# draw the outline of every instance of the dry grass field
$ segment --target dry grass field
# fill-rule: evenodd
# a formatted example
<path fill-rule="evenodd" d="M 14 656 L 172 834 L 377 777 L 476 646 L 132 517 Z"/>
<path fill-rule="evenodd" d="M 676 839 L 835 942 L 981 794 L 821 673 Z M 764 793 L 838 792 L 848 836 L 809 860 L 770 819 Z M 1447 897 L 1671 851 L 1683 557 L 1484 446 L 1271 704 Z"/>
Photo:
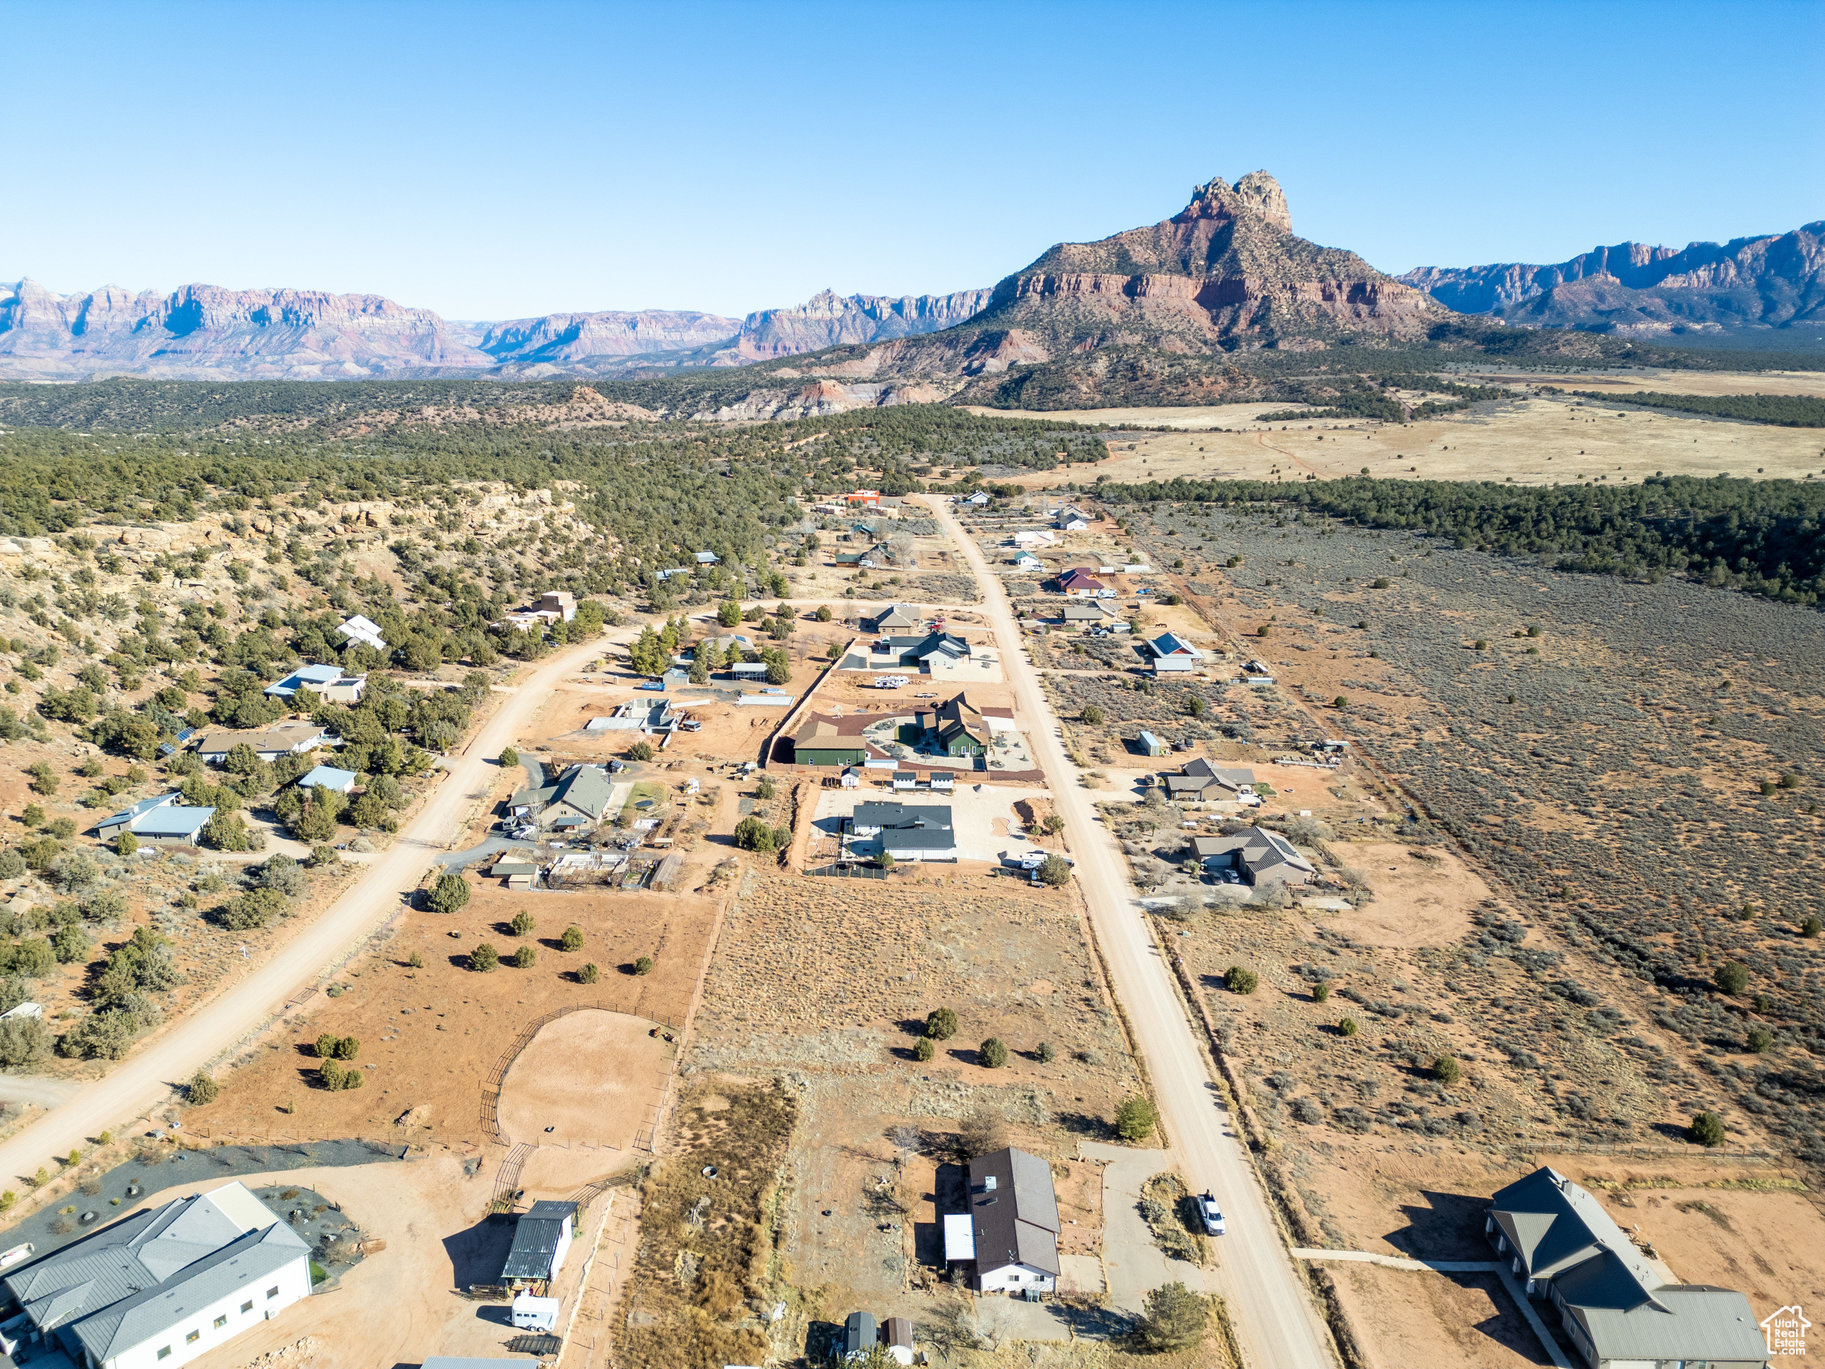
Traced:
<path fill-rule="evenodd" d="M 1825 435 L 1816 429 L 1785 428 L 1660 411 L 1603 409 L 1596 401 L 1517 390 L 1514 398 L 1476 404 L 1468 410 L 1396 426 L 1363 419 L 1260 424 L 1258 415 L 1300 407 L 1271 403 L 1181 408 L 1091 410 L 1049 417 L 1112 425 L 1111 458 L 1095 467 L 1097 477 L 1119 482 L 1187 478 L 1302 481 L 1368 473 L 1383 479 L 1513 480 L 1528 485 L 1600 480 L 1637 482 L 1654 474 L 1783 478 L 1825 477 Z M 1621 393 L 1649 390 L 1706 394 L 1766 393 L 1825 394 L 1825 374 L 1696 375 L 1677 373 L 1622 377 L 1528 376 L 1525 383 Z"/>

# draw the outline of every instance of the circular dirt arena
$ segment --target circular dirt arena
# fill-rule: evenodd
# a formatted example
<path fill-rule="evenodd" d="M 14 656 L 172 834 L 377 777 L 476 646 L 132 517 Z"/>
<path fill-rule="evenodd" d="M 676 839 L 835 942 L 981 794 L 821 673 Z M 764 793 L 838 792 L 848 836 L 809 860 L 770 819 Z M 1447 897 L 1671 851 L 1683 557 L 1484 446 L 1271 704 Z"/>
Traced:
<path fill-rule="evenodd" d="M 673 1063 L 674 1047 L 652 1033 L 651 1021 L 601 1009 L 573 1012 L 545 1025 L 511 1065 L 502 1085 L 498 1108 L 499 1129 L 510 1142 L 540 1145 L 590 1144 L 625 1149 L 632 1145 L 659 1099 Z"/>

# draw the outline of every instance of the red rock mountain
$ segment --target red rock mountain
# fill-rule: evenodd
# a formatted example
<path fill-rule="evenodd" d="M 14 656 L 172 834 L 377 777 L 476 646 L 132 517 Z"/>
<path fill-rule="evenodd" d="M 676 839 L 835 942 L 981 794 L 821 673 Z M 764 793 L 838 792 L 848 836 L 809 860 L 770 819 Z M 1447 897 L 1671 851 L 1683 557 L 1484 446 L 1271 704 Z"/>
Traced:
<path fill-rule="evenodd" d="M 1383 275 L 1352 252 L 1316 245 L 1294 234 L 1284 192 L 1271 175 L 1257 170 L 1230 186 L 1220 178 L 1196 188 L 1186 208 L 1163 222 L 1093 242 L 1057 244 L 1025 269 L 997 284 L 992 301 L 969 327 L 1016 329 L 1054 356 L 1125 343 L 1179 350 L 1232 350 L 1271 346 L 1312 348 L 1343 334 L 1372 334 L 1392 338 L 1419 337 L 1448 312 L 1422 292 Z"/>

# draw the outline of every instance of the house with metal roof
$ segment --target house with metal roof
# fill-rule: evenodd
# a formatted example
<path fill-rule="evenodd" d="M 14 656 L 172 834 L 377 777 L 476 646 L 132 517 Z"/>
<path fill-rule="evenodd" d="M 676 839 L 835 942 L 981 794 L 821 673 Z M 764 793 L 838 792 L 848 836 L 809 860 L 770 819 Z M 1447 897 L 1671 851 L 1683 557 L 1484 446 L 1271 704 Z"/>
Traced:
<path fill-rule="evenodd" d="M 1043 1158 L 1012 1148 L 1006 1148 L 971 1160 L 968 1166 L 968 1194 L 975 1286 L 981 1291 L 1054 1291 L 1060 1271 L 1057 1243 L 1060 1222 L 1050 1166 Z"/>
<path fill-rule="evenodd" d="M 595 826 L 610 814 L 614 784 L 605 766 L 575 763 L 563 770 L 557 779 L 537 786 L 528 786 L 516 792 L 507 803 L 510 816 L 533 820 L 543 830 L 567 830 Z"/>
<path fill-rule="evenodd" d="M 917 667 L 930 673 L 934 662 L 947 663 L 969 658 L 972 653 L 971 643 L 961 637 L 947 632 L 932 632 L 922 636 L 885 636 L 871 646 L 868 668 Z"/>
<path fill-rule="evenodd" d="M 200 838 L 201 830 L 215 813 L 214 807 L 185 807 L 180 804 L 181 794 L 171 792 L 161 796 L 140 801 L 128 809 L 109 816 L 96 826 L 97 835 L 102 841 L 112 840 L 124 831 L 130 831 L 140 839 L 156 843 L 178 845 L 194 845 Z"/>
<path fill-rule="evenodd" d="M 1090 515 L 1075 507 L 1067 505 L 1058 511 L 1054 519 L 1054 528 L 1063 531 L 1084 530 L 1089 526 Z"/>
<path fill-rule="evenodd" d="M 325 701 L 346 704 L 358 703 L 366 690 L 367 675 L 349 676 L 339 666 L 331 664 L 309 664 L 299 668 L 264 689 L 266 696 L 290 700 L 302 690 L 308 690 Z"/>
<path fill-rule="evenodd" d="M 345 794 L 352 792 L 358 778 L 358 773 L 326 765 L 317 765 L 297 780 L 298 788 L 322 788 Z"/>
<path fill-rule="evenodd" d="M 338 632 L 347 640 L 365 645 L 377 650 L 384 651 L 387 647 L 379 626 L 364 615 L 356 614 L 345 620 L 338 626 Z"/>
<path fill-rule="evenodd" d="M 952 820 L 952 808 L 948 805 L 917 805 L 872 801 L 858 804 L 849 819 L 851 837 L 874 840 L 880 851 L 899 861 L 955 860 L 958 854 Z"/>
<path fill-rule="evenodd" d="M 1165 632 L 1145 643 L 1152 660 L 1152 668 L 1156 675 L 1171 673 L 1189 673 L 1195 671 L 1205 654 L 1174 633 Z"/>
<path fill-rule="evenodd" d="M 720 564 L 720 557 L 712 551 L 706 550 L 697 551 L 694 558 L 697 565 L 705 566 Z"/>
<path fill-rule="evenodd" d="M 1547 1166 L 1494 1194 L 1486 1219 L 1485 1233 L 1498 1254 L 1508 1258 L 1517 1280 L 1524 1278 L 1527 1296 L 1552 1303 L 1570 1342 L 1591 1369 L 1632 1369 L 1636 1366 L 1705 1365 L 1710 1369 L 1759 1369 L 1768 1362 L 1767 1343 L 1744 1294 L 1714 1286 L 1678 1284 L 1664 1267 L 1637 1248 L 1591 1193 Z"/>
<path fill-rule="evenodd" d="M 1070 597 L 1089 598 L 1114 597 L 1115 591 L 1084 568 L 1074 566 L 1058 576 L 1054 582 L 1058 592 Z"/>
<path fill-rule="evenodd" d="M 573 1240 L 578 1204 L 566 1201 L 540 1200 L 517 1218 L 512 1242 L 504 1264 L 501 1283 L 514 1291 L 535 1287 L 542 1292 L 557 1275 Z"/>
<path fill-rule="evenodd" d="M 160 796 L 143 799 L 126 809 L 111 815 L 97 824 L 96 833 L 102 841 L 114 839 L 122 830 L 130 830 L 148 814 L 155 810 L 178 802 L 182 798 L 178 792 L 174 791 Z"/>
<path fill-rule="evenodd" d="M 1280 834 L 1256 826 L 1228 836 L 1193 837 L 1190 844 L 1191 853 L 1205 871 L 1215 873 L 1232 869 L 1245 883 L 1259 887 L 1274 885 L 1303 885 L 1316 878 L 1316 869 Z"/>
<path fill-rule="evenodd" d="M 222 1345 L 311 1294 L 310 1247 L 241 1183 L 236 1182 L 130 1215 L 90 1235 L 15 1268 L 1 1280 L 13 1311 L 73 1362 L 94 1369 L 174 1369 Z"/>
<path fill-rule="evenodd" d="M 846 1363 L 862 1360 L 879 1342 L 879 1333 L 876 1318 L 866 1311 L 855 1311 L 846 1316 L 841 1344 L 841 1360 Z"/>

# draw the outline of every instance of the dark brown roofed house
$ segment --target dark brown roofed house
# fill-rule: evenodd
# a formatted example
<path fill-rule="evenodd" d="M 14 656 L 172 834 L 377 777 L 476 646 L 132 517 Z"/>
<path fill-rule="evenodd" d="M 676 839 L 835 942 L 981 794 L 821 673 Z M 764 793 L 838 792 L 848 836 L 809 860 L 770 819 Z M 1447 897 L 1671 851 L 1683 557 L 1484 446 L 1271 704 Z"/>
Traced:
<path fill-rule="evenodd" d="M 980 1291 L 1054 1291 L 1060 1270 L 1057 1241 L 1060 1223 L 1050 1166 L 1043 1158 L 1008 1147 L 970 1161 L 968 1168 L 970 1214 L 976 1263 L 975 1282 Z"/>

